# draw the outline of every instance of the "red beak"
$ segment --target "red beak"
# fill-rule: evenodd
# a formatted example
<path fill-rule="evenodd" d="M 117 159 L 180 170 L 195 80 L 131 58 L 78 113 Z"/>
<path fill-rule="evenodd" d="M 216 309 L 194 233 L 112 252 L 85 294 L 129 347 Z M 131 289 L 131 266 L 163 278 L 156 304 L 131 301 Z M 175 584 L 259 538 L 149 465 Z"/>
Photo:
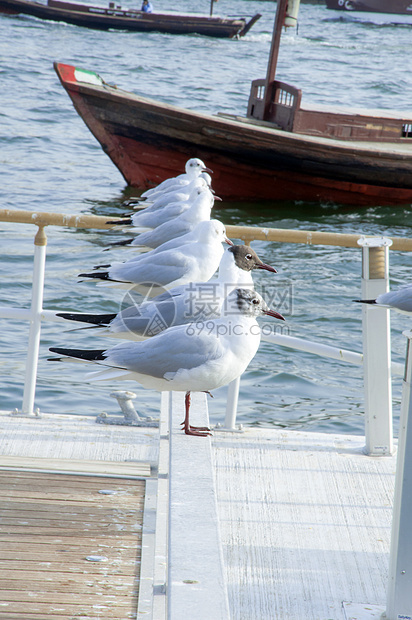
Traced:
<path fill-rule="evenodd" d="M 257 268 L 266 270 L 270 272 L 277 273 L 277 270 L 273 267 L 267 264 L 263 263 L 259 263 L 258 265 L 257 263 Z"/>
<path fill-rule="evenodd" d="M 271 310 L 267 311 L 265 311 L 264 314 L 271 316 L 280 320 L 286 320 L 281 314 L 275 311 Z"/>

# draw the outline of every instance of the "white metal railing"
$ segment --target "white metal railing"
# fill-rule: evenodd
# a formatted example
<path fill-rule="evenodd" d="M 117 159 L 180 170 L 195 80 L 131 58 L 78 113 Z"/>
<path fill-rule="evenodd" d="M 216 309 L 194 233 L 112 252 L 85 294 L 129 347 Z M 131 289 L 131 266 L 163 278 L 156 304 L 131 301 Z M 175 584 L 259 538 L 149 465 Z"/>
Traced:
<path fill-rule="evenodd" d="M 396 473 L 389 568 L 389 575 L 386 612 L 383 616 L 386 620 L 412 620 L 412 545 L 411 524 L 412 502 L 412 397 L 411 389 L 412 377 L 412 331 L 406 331 L 405 335 L 408 343 L 403 386 Z"/>
<path fill-rule="evenodd" d="M 47 237 L 44 232 L 44 227 L 39 227 L 34 240 L 35 247 L 33 269 L 32 298 L 30 316 L 30 324 L 28 350 L 26 364 L 26 375 L 24 389 L 22 408 L 22 413 L 29 414 L 33 412 L 35 393 L 38 361 L 41 329 L 41 312 L 43 308 L 43 297 L 45 270 Z"/>
<path fill-rule="evenodd" d="M 286 336 L 275 335 L 263 337 L 272 343 L 363 366 L 365 376 L 366 430 L 366 452 L 370 455 L 387 455 L 393 452 L 390 373 L 401 374 L 402 364 L 391 364 L 389 310 L 365 307 L 363 311 L 363 354 Z M 409 342 L 403 389 L 398 461 L 397 465 L 387 608 L 384 616 L 387 620 L 412 619 L 412 538 L 410 534 L 410 515 L 412 508 L 412 427 L 407 423 L 412 413 L 411 385 L 412 379 L 412 331 L 406 333 Z M 59 320 L 53 312 L 42 309 L 46 246 L 45 226 L 52 225 L 107 229 L 110 218 L 94 216 L 71 216 L 2 210 L 0 220 L 34 224 L 39 226 L 35 239 L 31 311 L 0 307 L 0 318 L 17 318 L 30 321 L 29 341 L 22 412 L 26 414 L 33 413 L 41 324 L 42 320 Z M 389 248 L 412 252 L 412 241 L 408 239 L 365 238 L 360 235 L 337 235 L 304 231 L 291 231 L 227 226 L 229 237 L 243 239 L 248 243 L 255 238 L 297 243 L 316 243 L 349 247 L 362 247 L 363 264 L 362 281 L 362 294 L 370 298 L 388 290 Z M 239 380 L 230 384 L 225 429 L 234 431 Z M 222 617 L 227 615 L 226 591 L 223 587 L 219 601 Z M 180 605 L 179 599 L 170 589 L 168 605 Z M 175 521 L 175 539 L 184 536 Z M 172 495 L 183 491 L 171 486 L 168 492 Z M 164 607 L 165 603 L 160 596 L 158 604 Z M 213 505 L 210 520 L 215 520 Z M 216 539 L 216 550 L 220 542 Z M 165 518 L 161 513 L 157 518 Z M 159 573 L 160 582 L 164 581 Z"/>
<path fill-rule="evenodd" d="M 364 370 L 366 453 L 376 455 L 391 454 L 393 450 L 392 419 L 392 408 L 390 384 L 391 374 L 403 374 L 403 365 L 390 362 L 389 319 L 388 310 L 365 307 L 363 311 L 364 354 L 284 335 L 266 335 L 261 338 L 270 343 L 362 366 Z M 117 218 L 82 215 L 78 216 L 61 214 L 20 211 L 0 210 L 0 221 L 12 221 L 18 223 L 30 223 L 39 227 L 34 240 L 34 260 L 31 310 L 0 308 L 0 318 L 17 318 L 30 321 L 29 339 L 22 409 L 23 414 L 33 414 L 41 325 L 42 320 L 63 321 L 52 312 L 42 308 L 44 275 L 47 239 L 44 226 L 52 225 L 82 228 L 111 229 L 110 221 Z M 412 240 L 399 238 L 392 240 L 366 238 L 362 235 L 326 233 L 309 231 L 228 226 L 227 230 L 229 237 L 242 239 L 249 244 L 254 238 L 295 243 L 334 245 L 348 247 L 363 247 L 363 265 L 362 292 L 370 296 L 375 296 L 388 290 L 389 248 L 412 251 Z M 229 385 L 225 422 L 218 430 L 236 431 L 236 416 L 239 386 L 239 379 Z M 385 349 L 382 348 L 382 333 L 387 334 Z"/>
<path fill-rule="evenodd" d="M 365 452 L 370 455 L 393 455 L 392 404 L 391 379 L 392 374 L 403 376 L 403 365 L 391 362 L 390 339 L 390 312 L 382 308 L 375 308 L 365 305 L 362 310 L 363 354 L 319 343 L 283 335 L 263 335 L 262 339 L 270 343 L 295 349 L 353 364 L 362 365 L 364 373 L 365 417 Z M 366 299 L 376 298 L 380 294 L 389 290 L 389 248 L 393 244 L 392 240 L 384 238 L 366 238 L 360 235 L 357 239 L 357 246 L 362 248 L 362 297 Z M 224 426 L 220 430 L 236 430 L 235 423 L 239 384 L 238 380 L 229 386 L 229 395 Z M 307 235 L 307 231 L 299 231 Z"/>

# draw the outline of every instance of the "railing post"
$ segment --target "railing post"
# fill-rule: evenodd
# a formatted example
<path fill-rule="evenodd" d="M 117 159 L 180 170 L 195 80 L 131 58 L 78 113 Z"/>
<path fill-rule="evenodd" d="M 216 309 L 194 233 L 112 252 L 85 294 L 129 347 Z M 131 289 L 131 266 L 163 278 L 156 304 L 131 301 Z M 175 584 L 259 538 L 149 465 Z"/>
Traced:
<path fill-rule="evenodd" d="M 46 252 L 47 238 L 44 230 L 44 226 L 40 225 L 34 240 L 34 246 L 33 275 L 30 325 L 25 379 L 22 409 L 22 413 L 30 415 L 33 414 L 35 392 L 38 361 L 41 326 L 41 315 L 43 300 L 43 294 Z"/>
<path fill-rule="evenodd" d="M 242 427 L 236 428 L 236 421 L 238 401 L 240 385 L 240 376 L 229 384 L 227 390 L 227 398 L 225 418 L 224 425 L 217 424 L 215 429 L 222 431 L 234 431 L 241 430 Z"/>
<path fill-rule="evenodd" d="M 402 399 L 396 472 L 389 570 L 389 578 L 386 615 L 382 616 L 389 620 L 412 620 L 412 534 L 411 525 L 412 503 L 412 424 L 408 424 L 412 419 L 412 403 L 411 392 L 412 370 L 412 330 L 403 333 L 407 338 L 407 350 L 405 366 L 405 373 L 402 390 Z"/>
<path fill-rule="evenodd" d="M 381 456 L 393 454 L 392 409 L 390 327 L 389 310 L 363 304 L 362 315 L 363 339 L 363 356 L 365 407 L 365 452 L 369 455 Z M 389 248 L 392 243 L 391 239 L 381 238 L 363 238 L 358 241 L 362 248 L 362 299 L 374 299 L 379 295 L 389 290 Z"/>

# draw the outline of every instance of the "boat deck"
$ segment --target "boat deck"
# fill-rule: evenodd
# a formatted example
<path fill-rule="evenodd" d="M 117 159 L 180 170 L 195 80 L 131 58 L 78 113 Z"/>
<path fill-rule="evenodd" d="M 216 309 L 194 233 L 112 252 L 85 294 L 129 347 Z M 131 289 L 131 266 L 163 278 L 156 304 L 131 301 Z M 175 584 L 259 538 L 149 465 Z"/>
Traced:
<path fill-rule="evenodd" d="M 384 609 L 388 574 L 388 560 L 396 457 L 367 457 L 363 452 L 364 438 L 360 437 L 247 427 L 243 433 L 214 432 L 212 440 L 181 435 L 177 419 L 177 439 L 192 455 L 190 464 L 182 463 L 196 489 L 196 476 L 204 473 L 196 462 L 199 447 L 210 447 L 224 570 L 231 617 L 235 620 L 277 619 L 290 620 L 347 620 L 357 618 L 378 618 Z M 3 498 L 2 554 L 0 564 L 0 620 L 24 617 L 33 620 L 81 618 L 162 618 L 161 612 L 136 611 L 143 513 L 154 521 L 143 508 L 146 483 L 155 482 L 167 483 L 167 461 L 161 454 L 167 432 L 157 429 L 96 424 L 94 418 L 68 415 L 50 415 L 35 419 L 1 413 L 0 481 Z M 202 505 L 196 506 L 200 519 L 191 523 L 194 537 L 204 514 Z M 95 555 L 109 558 L 98 563 L 84 558 Z M 187 496 L 178 496 L 179 505 L 193 494 L 188 487 Z M 141 572 L 147 576 L 154 564 L 150 562 Z M 158 496 L 157 510 L 164 510 Z M 160 548 L 152 543 L 150 553 Z M 169 516 L 169 528 L 175 527 Z"/>
<path fill-rule="evenodd" d="M 275 127 L 274 123 L 241 116 L 223 112 L 219 112 L 214 115 L 220 120 L 228 122 L 242 123 L 251 126 L 255 125 L 261 129 L 286 137 L 293 141 L 300 141 L 304 140 L 310 143 L 333 146 L 336 148 L 352 150 L 357 149 L 362 150 L 366 152 L 377 153 L 381 152 L 386 154 L 390 153 L 402 155 L 406 156 L 411 154 L 411 139 L 408 137 L 397 142 L 393 141 L 370 141 L 351 139 L 340 139 L 337 137 L 287 132 L 279 127 Z M 305 106 L 309 110 L 309 106 Z"/>

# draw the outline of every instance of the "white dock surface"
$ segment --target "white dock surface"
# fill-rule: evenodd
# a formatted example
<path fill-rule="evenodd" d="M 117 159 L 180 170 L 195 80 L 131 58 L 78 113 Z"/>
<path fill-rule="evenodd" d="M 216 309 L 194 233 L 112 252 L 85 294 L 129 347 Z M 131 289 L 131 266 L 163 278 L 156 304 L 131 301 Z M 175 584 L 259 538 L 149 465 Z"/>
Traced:
<path fill-rule="evenodd" d="M 49 414 L 39 417 L 26 417 L 11 415 L 7 412 L 0 411 L 0 467 L 15 467 L 27 469 L 42 469 L 69 471 L 126 476 L 150 475 L 150 465 L 158 461 L 158 430 L 154 428 L 145 428 L 98 424 L 92 416 Z M 142 467 L 149 471 L 138 471 Z"/>
<path fill-rule="evenodd" d="M 369 457 L 362 454 L 365 438 L 260 428 L 246 429 L 244 433 L 227 433 L 215 431 L 212 440 L 218 513 L 231 615 L 233 620 L 354 620 L 378 617 L 385 608 L 394 481 L 396 457 Z M 52 470 L 64 469 L 80 461 L 92 471 L 105 466 L 111 475 L 139 475 L 139 467 L 157 461 L 158 430 L 97 425 L 93 419 L 77 416 L 53 415 L 38 419 L 0 415 L 0 467 L 37 469 L 39 461 Z M 194 455 L 198 442 L 210 439 L 186 437 L 185 441 L 193 443 Z"/>
<path fill-rule="evenodd" d="M 338 620 L 379 617 L 385 608 L 396 457 L 368 457 L 363 454 L 364 438 L 360 437 L 265 429 L 249 429 L 243 434 L 215 433 L 213 441 L 220 527 L 232 617 L 237 620 Z M 366 615 L 352 614 L 350 609 L 365 610 Z"/>

